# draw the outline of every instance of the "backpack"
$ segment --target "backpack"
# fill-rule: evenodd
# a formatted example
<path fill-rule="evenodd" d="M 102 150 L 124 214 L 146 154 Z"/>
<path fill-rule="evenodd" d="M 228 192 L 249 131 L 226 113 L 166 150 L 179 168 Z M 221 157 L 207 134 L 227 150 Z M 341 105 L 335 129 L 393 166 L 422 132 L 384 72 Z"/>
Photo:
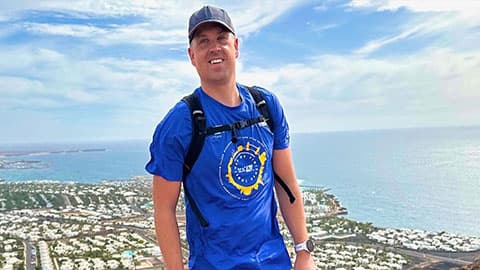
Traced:
<path fill-rule="evenodd" d="M 193 211 L 203 227 L 207 227 L 209 224 L 201 212 L 187 188 L 186 179 L 197 159 L 203 147 L 206 136 L 225 131 L 231 131 L 232 137 L 232 142 L 236 143 L 238 139 L 237 136 L 236 131 L 249 126 L 262 122 L 266 122 L 273 134 L 274 124 L 267 104 L 261 92 L 255 87 L 246 87 L 253 98 L 260 115 L 258 117 L 244 120 L 222 126 L 206 127 L 206 118 L 200 102 L 197 96 L 193 93 L 181 99 L 188 105 L 192 119 L 192 136 L 189 149 L 185 158 L 183 166 L 183 175 L 182 180 L 185 195 L 191 206 Z M 290 203 L 294 203 L 295 199 L 292 192 L 283 180 L 274 172 L 274 179 L 278 182 L 288 195 Z"/>

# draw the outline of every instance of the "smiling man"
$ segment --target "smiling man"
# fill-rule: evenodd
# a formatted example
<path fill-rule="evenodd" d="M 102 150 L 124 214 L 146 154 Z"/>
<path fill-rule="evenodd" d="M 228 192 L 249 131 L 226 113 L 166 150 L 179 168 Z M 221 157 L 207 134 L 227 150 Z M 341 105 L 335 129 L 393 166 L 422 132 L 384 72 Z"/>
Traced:
<path fill-rule="evenodd" d="M 192 64 L 196 69 L 200 79 L 200 87 L 173 107 L 156 128 L 150 148 L 151 158 L 145 168 L 153 175 L 153 197 L 157 238 L 168 269 L 183 269 L 182 255 L 176 209 L 182 181 L 185 193 L 187 238 L 189 246 L 189 269 L 292 269 L 292 264 L 279 228 L 277 218 L 277 197 L 281 212 L 295 243 L 295 269 L 312 269 L 313 242 L 308 239 L 301 193 L 296 179 L 290 150 L 288 125 L 281 105 L 275 95 L 261 87 L 247 87 L 236 82 L 236 60 L 239 54 L 239 42 L 229 15 L 222 9 L 210 6 L 206 6 L 192 14 L 189 23 L 188 36 L 190 44 L 188 52 Z"/>

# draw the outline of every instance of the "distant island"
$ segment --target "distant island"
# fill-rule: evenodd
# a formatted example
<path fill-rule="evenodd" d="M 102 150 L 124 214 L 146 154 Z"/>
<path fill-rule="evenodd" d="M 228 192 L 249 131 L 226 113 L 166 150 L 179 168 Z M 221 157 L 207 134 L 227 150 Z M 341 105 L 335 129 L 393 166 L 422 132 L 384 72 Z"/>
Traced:
<path fill-rule="evenodd" d="M 7 159 L 0 159 L 0 169 L 39 169 L 49 168 L 48 164 L 42 161 L 38 160 L 24 160 L 26 159 L 18 160 L 12 160 L 11 157 L 30 156 L 38 156 L 54 154 L 65 154 L 87 152 L 103 152 L 108 150 L 104 148 L 88 148 L 86 149 L 79 149 L 57 150 L 52 150 L 48 151 L 42 150 L 16 151 L 0 151 L 0 158 L 9 158 Z"/>
<path fill-rule="evenodd" d="M 86 149 L 78 149 L 56 150 L 29 150 L 21 151 L 23 150 L 11 151 L 1 151 L 0 149 L 0 157 L 24 156 L 35 156 L 39 155 L 58 154 L 74 153 L 83 152 L 103 152 L 108 150 L 105 148 L 88 148 Z"/>
<path fill-rule="evenodd" d="M 47 168 L 49 165 L 41 161 L 35 160 L 16 160 L 12 161 L 6 160 L 0 160 L 0 170 L 3 169 L 38 169 Z"/>

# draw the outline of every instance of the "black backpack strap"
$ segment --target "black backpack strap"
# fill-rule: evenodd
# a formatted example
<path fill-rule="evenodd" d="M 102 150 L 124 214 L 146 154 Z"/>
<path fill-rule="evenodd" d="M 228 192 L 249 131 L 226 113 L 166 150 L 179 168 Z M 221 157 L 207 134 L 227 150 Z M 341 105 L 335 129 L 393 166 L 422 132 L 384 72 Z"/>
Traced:
<path fill-rule="evenodd" d="M 192 122 L 192 136 L 190 144 L 189 149 L 185 158 L 183 170 L 183 178 L 185 178 L 191 170 L 199 155 L 203 146 L 205 138 L 206 122 L 205 116 L 200 102 L 194 93 L 193 93 L 181 99 L 188 105 L 190 110 Z"/>
<path fill-rule="evenodd" d="M 267 121 L 267 123 L 272 133 L 274 133 L 274 124 L 273 119 L 271 116 L 270 111 L 262 93 L 257 89 L 254 87 L 248 87 L 249 86 L 245 87 L 247 88 L 254 99 L 255 101 L 256 106 L 260 113 Z M 288 186 L 282 178 L 275 172 L 272 170 L 274 172 L 274 176 L 276 180 L 285 191 L 287 194 L 289 198 L 290 203 L 293 204 L 295 200 L 295 197 Z"/>
<path fill-rule="evenodd" d="M 200 102 L 194 92 L 182 99 L 188 106 L 190 110 L 192 122 L 192 136 L 190 144 L 189 149 L 186 156 L 184 161 L 183 172 L 183 181 L 184 192 L 191 206 L 193 211 L 199 220 L 202 227 L 207 227 L 209 224 L 202 214 L 195 201 L 188 190 L 186 183 L 187 176 L 190 172 L 196 161 L 203 147 L 205 139 L 206 133 L 206 121 L 204 113 Z"/>
<path fill-rule="evenodd" d="M 232 137 L 231 141 L 235 144 L 238 140 L 237 135 L 237 131 L 246 127 L 248 127 L 256 124 L 261 122 L 265 122 L 266 121 L 264 117 L 263 116 L 259 116 L 259 117 L 244 120 L 236 122 L 232 124 L 217 126 L 210 127 L 206 129 L 205 134 L 206 136 L 221 132 L 227 131 L 231 131 Z"/>
<path fill-rule="evenodd" d="M 292 204 L 294 203 L 296 199 L 292 192 L 288 186 L 282 178 L 274 171 L 275 180 L 277 181 L 287 194 L 289 198 L 290 203 Z M 273 172 L 273 169 L 272 170 Z"/>
<path fill-rule="evenodd" d="M 272 133 L 274 133 L 274 125 L 273 120 L 271 116 L 270 111 L 266 102 L 262 94 L 259 90 L 254 87 L 248 87 L 249 86 L 246 87 L 254 99 L 256 106 L 260 113 L 267 121 L 267 123 Z"/>

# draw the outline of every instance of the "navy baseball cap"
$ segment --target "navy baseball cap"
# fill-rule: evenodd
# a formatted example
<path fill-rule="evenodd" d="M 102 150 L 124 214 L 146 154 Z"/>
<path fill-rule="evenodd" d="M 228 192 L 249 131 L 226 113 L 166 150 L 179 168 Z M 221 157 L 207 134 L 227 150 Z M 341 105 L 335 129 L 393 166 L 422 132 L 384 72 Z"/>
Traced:
<path fill-rule="evenodd" d="M 189 23 L 189 27 L 188 32 L 189 42 L 191 42 L 194 36 L 195 32 L 201 24 L 209 22 L 219 23 L 229 31 L 235 34 L 234 28 L 231 20 L 227 12 L 223 9 L 211 6 L 204 6 L 199 10 L 193 13 L 190 18 Z"/>

